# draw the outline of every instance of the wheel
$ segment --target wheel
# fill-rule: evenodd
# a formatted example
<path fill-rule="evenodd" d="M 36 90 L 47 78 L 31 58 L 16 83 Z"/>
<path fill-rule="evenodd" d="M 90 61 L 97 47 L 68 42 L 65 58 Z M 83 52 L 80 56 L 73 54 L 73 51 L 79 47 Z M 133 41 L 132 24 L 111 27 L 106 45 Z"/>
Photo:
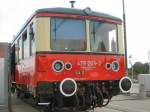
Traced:
<path fill-rule="evenodd" d="M 28 99 L 29 97 L 30 99 L 30 94 L 28 93 L 24 93 L 24 98 Z"/>
<path fill-rule="evenodd" d="M 110 101 L 110 97 L 108 93 L 104 93 L 104 97 L 105 96 L 103 100 L 103 105 L 101 106 L 107 106 Z"/>
<path fill-rule="evenodd" d="M 17 90 L 16 95 L 17 93 L 17 98 L 20 98 L 21 94 L 20 90 Z"/>
<path fill-rule="evenodd" d="M 102 93 L 98 93 L 97 96 L 97 105 L 98 107 L 102 107 L 103 105 L 104 99 Z"/>

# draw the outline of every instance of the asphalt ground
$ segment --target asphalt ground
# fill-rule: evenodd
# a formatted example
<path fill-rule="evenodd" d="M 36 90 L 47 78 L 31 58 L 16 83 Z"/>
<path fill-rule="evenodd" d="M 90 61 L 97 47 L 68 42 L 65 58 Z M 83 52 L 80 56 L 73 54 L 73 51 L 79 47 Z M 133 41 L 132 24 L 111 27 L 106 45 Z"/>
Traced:
<path fill-rule="evenodd" d="M 95 109 L 94 112 L 150 112 L 150 97 L 139 97 L 138 92 L 139 94 L 139 85 L 137 84 L 135 84 L 132 89 L 130 94 L 121 94 L 114 97 L 112 99 L 110 102 L 106 107 L 98 108 Z M 12 103 L 11 108 L 12 112 L 42 112 L 42 110 L 32 105 L 31 104 L 32 101 L 28 100 L 30 101 L 22 100 L 17 98 L 16 95 L 12 95 L 12 100 L 11 98 Z M 70 111 L 65 110 L 60 112 L 72 112 L 69 110 Z M 8 112 L 6 111 L 0 111 L 1 112 Z M 86 112 L 91 112 L 89 111 L 88 111 Z"/>
<path fill-rule="evenodd" d="M 97 108 L 93 111 L 98 112 L 150 112 L 150 98 L 141 98 L 139 97 L 135 94 L 130 95 L 128 94 L 123 94 L 113 97 L 111 101 L 108 105 L 108 106 L 100 108 Z M 35 108 L 35 107 L 30 105 L 24 101 L 21 100 L 16 98 L 14 95 L 12 98 L 12 112 L 43 112 L 39 109 Z M 64 112 L 72 112 L 70 111 L 64 110 Z"/>
<path fill-rule="evenodd" d="M 141 98 L 135 94 L 131 94 L 133 95 L 119 95 L 113 98 L 109 105 L 106 107 L 104 107 L 112 110 L 112 111 L 115 110 L 114 112 L 150 112 L 150 98 Z"/>

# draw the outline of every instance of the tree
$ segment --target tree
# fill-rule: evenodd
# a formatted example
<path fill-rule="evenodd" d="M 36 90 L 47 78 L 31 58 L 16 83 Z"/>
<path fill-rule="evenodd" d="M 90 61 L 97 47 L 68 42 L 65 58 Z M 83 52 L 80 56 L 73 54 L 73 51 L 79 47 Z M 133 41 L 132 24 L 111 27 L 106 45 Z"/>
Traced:
<path fill-rule="evenodd" d="M 133 72 L 134 78 L 138 78 L 136 77 L 140 74 L 148 74 L 149 70 L 149 66 L 148 63 L 144 63 L 144 64 L 140 62 L 136 62 L 132 67 L 133 67 Z M 128 70 L 128 74 L 131 75 L 132 73 L 132 68 L 129 68 Z"/>

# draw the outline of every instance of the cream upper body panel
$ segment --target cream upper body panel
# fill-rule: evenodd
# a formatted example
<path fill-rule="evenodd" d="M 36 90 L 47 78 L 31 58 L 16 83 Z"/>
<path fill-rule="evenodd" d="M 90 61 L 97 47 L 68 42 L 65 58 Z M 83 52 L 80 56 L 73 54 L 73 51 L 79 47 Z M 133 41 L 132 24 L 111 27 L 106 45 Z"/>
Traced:
<path fill-rule="evenodd" d="M 90 52 L 90 32 L 89 34 L 90 30 L 89 27 L 90 29 L 90 21 L 88 20 L 86 20 L 86 32 L 87 44 L 87 51 Z"/>
<path fill-rule="evenodd" d="M 50 18 L 48 17 L 38 17 L 40 18 L 36 18 L 35 27 L 35 41 L 36 39 L 35 43 L 36 47 L 36 51 L 50 51 Z"/>
<path fill-rule="evenodd" d="M 118 48 L 120 54 L 125 54 L 124 41 L 123 30 L 123 26 L 121 25 L 117 25 L 118 29 L 118 46 L 119 50 Z"/>
<path fill-rule="evenodd" d="M 51 43 L 50 40 L 51 42 L 50 34 L 51 36 L 50 23 L 51 18 L 49 17 L 38 17 L 40 18 L 36 18 L 35 23 L 35 40 L 36 50 L 37 52 L 42 51 L 51 51 L 50 44 Z M 90 42 L 89 27 L 90 22 L 89 20 L 85 20 L 86 22 L 86 42 L 87 44 L 86 51 L 88 51 L 89 53 L 90 49 Z"/>
<path fill-rule="evenodd" d="M 35 31 L 35 40 L 36 52 L 43 51 L 52 51 L 50 46 L 51 42 L 50 43 L 51 39 L 51 32 L 50 27 L 51 29 L 50 22 L 51 18 L 49 17 L 40 17 L 36 18 L 34 23 L 36 24 L 34 25 Z M 117 31 L 118 39 L 118 53 L 120 54 L 124 54 L 125 50 L 124 49 L 124 43 L 123 34 L 122 25 L 117 25 L 118 33 Z M 85 52 L 91 52 L 90 43 L 91 38 L 90 35 L 90 20 L 85 20 L 86 24 L 86 41 L 87 45 L 86 43 L 87 46 Z"/>

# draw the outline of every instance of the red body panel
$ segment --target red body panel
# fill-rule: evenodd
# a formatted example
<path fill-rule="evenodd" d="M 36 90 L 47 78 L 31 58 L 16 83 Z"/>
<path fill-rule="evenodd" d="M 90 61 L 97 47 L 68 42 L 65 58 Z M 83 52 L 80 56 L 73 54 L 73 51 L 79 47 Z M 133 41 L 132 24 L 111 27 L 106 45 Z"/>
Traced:
<path fill-rule="evenodd" d="M 119 24 L 121 24 L 121 21 L 116 20 L 108 18 L 97 17 L 93 16 L 86 16 L 75 14 L 68 14 L 54 13 L 39 13 L 33 16 L 40 17 L 64 17 L 77 19 L 81 19 L 86 20 L 86 19 L 91 20 L 95 20 L 100 21 L 103 22 L 101 21 L 105 22 Z"/>
<path fill-rule="evenodd" d="M 124 66 L 125 68 L 124 57 L 123 55 L 119 55 L 93 54 L 69 54 L 65 53 L 65 54 L 60 53 L 54 54 L 55 53 L 51 54 L 46 53 L 48 54 L 37 54 L 36 56 L 29 59 L 27 59 L 21 62 L 21 64 L 17 66 L 16 77 L 16 82 L 19 84 L 24 84 L 30 86 L 35 87 L 39 81 L 47 81 L 52 82 L 57 81 L 61 81 L 66 78 L 72 78 L 76 80 L 90 81 L 91 80 L 118 80 L 124 76 L 125 71 Z M 72 68 L 69 70 L 64 69 L 63 71 L 59 73 L 55 72 L 52 68 L 52 63 L 57 60 L 59 60 L 63 61 L 64 64 L 68 62 L 69 62 L 72 64 Z M 118 61 L 120 66 L 120 68 L 118 72 L 115 72 L 110 69 L 111 70 L 107 70 L 105 67 L 106 62 L 107 63 L 111 63 L 114 61 Z"/>
<path fill-rule="evenodd" d="M 35 56 L 32 56 L 34 57 L 30 57 L 29 59 L 26 59 L 20 62 L 16 67 L 16 71 L 15 75 L 16 79 L 15 77 L 16 81 L 16 83 L 19 84 L 23 84 L 28 86 L 31 85 L 29 86 L 34 86 L 36 83 L 36 78 L 35 80 L 36 76 L 36 68 L 35 70 L 36 66 L 35 68 L 36 63 L 35 60 Z"/>

